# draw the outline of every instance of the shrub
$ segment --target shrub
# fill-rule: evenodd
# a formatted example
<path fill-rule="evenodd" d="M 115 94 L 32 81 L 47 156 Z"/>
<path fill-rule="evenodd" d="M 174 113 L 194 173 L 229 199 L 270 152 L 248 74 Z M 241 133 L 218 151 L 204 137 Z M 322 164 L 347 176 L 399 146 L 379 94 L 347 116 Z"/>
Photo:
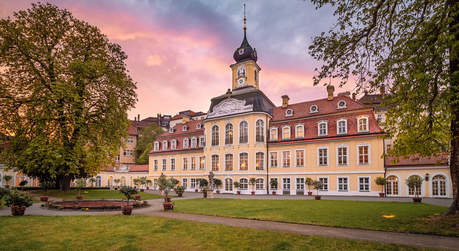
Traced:
<path fill-rule="evenodd" d="M 129 200 L 133 199 L 133 195 L 137 194 L 137 190 L 131 187 L 125 186 L 123 186 L 119 191 L 125 196 L 128 202 L 128 206 L 129 204 Z"/>
<path fill-rule="evenodd" d="M 32 206 L 33 202 L 32 197 L 27 193 L 22 194 L 20 193 L 16 190 L 10 190 L 4 197 L 5 205 L 9 207 L 16 207 L 21 206 L 28 207 Z"/>
<path fill-rule="evenodd" d="M 175 193 L 180 197 L 182 197 L 183 193 L 184 193 L 185 189 L 184 187 L 179 185 L 178 187 L 177 185 L 174 189 Z"/>
<path fill-rule="evenodd" d="M 375 183 L 378 185 L 382 186 L 382 193 L 384 193 L 384 189 L 387 182 L 387 179 L 383 177 L 378 177 L 375 179 Z"/>

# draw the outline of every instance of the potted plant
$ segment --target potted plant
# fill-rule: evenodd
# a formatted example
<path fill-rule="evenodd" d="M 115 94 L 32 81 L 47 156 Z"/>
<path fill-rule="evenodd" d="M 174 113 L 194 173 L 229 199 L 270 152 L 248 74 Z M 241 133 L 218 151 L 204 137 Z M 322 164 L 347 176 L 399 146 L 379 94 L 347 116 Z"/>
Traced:
<path fill-rule="evenodd" d="M 149 190 L 149 186 L 153 185 L 152 184 L 152 181 L 148 179 L 146 179 L 146 189 Z"/>
<path fill-rule="evenodd" d="M 86 181 L 83 179 L 81 178 L 76 180 L 76 184 L 78 191 L 78 195 L 76 197 L 77 200 L 80 200 L 84 197 L 81 194 L 81 189 L 86 185 Z"/>
<path fill-rule="evenodd" d="M 237 190 L 237 194 L 240 195 L 240 189 L 239 191 L 240 185 L 241 184 L 237 181 L 236 181 L 233 183 L 236 190 Z"/>
<path fill-rule="evenodd" d="M 160 191 L 161 191 L 164 196 L 164 198 L 163 207 L 165 211 L 168 210 L 172 210 L 174 206 L 169 197 L 168 196 L 169 192 L 174 188 L 176 184 L 173 178 L 167 179 L 165 175 L 163 174 L 162 173 L 158 180 L 158 184 L 157 182 Z"/>
<path fill-rule="evenodd" d="M 140 194 L 136 194 L 134 197 L 135 200 L 141 200 L 141 195 Z M 135 188 L 134 187 L 134 189 L 135 189 Z"/>
<path fill-rule="evenodd" d="M 220 192 L 219 188 L 222 186 L 222 181 L 219 179 L 215 178 L 214 180 L 214 184 L 217 190 L 216 191 L 217 194 L 221 193 Z"/>
<path fill-rule="evenodd" d="M 24 180 L 20 182 L 19 185 L 22 191 L 23 189 L 24 191 L 24 187 L 27 185 L 28 181 L 26 180 Z"/>
<path fill-rule="evenodd" d="M 382 192 L 378 194 L 381 198 L 386 196 L 385 195 L 384 190 L 385 190 L 385 186 L 387 183 L 387 179 L 383 177 L 377 177 L 375 180 L 375 182 L 376 184 L 381 186 L 382 188 Z"/>
<path fill-rule="evenodd" d="M 118 190 L 118 184 L 120 183 L 120 179 L 114 179 L 115 185 L 116 183 L 115 190 Z"/>
<path fill-rule="evenodd" d="M 320 181 L 314 181 L 313 184 L 314 189 L 316 189 L 317 193 L 315 197 L 315 200 L 320 200 L 321 198 L 321 196 L 319 194 L 319 190 L 322 189 L 323 185 L 324 184 Z"/>
<path fill-rule="evenodd" d="M 4 199 L 6 206 L 10 207 L 11 209 L 12 216 L 23 216 L 26 208 L 31 206 L 33 204 L 32 197 L 27 193 L 22 194 L 20 193 L 16 190 L 10 190 L 4 197 Z"/>
<path fill-rule="evenodd" d="M 255 187 L 256 179 L 254 178 L 250 178 L 249 181 L 249 183 L 252 187 L 251 195 L 255 195 Z"/>
<path fill-rule="evenodd" d="M 6 184 L 5 183 L 5 188 L 9 188 L 9 182 L 12 178 L 12 176 L 8 175 L 4 175 L 4 177 L 3 178 Z"/>
<path fill-rule="evenodd" d="M 10 192 L 9 189 L 5 188 L 0 188 L 0 207 L 2 203 L 1 199 L 5 196 Z"/>
<path fill-rule="evenodd" d="M 95 184 L 96 180 L 94 177 L 90 177 L 88 180 L 90 183 L 92 188 L 93 186 L 94 188 L 94 182 Z"/>
<path fill-rule="evenodd" d="M 306 183 L 308 187 L 308 196 L 312 196 L 311 187 L 313 186 L 314 180 L 308 177 L 307 179 L 306 177 Z"/>
<path fill-rule="evenodd" d="M 124 187 L 121 187 L 120 192 L 126 197 L 127 201 L 126 205 L 123 205 L 122 208 L 122 214 L 125 215 L 131 215 L 132 213 L 133 205 L 132 207 L 129 203 L 129 200 L 133 198 L 133 195 L 137 194 L 137 190 L 131 187 L 126 186 L 122 186 Z"/>
<path fill-rule="evenodd" d="M 414 192 L 413 202 L 418 202 L 418 203 L 422 201 L 422 198 L 418 196 L 418 193 L 420 193 L 420 191 L 418 191 L 418 187 L 421 187 L 423 180 L 423 178 L 419 176 L 415 175 L 411 176 L 406 180 L 406 182 L 407 186 L 411 189 L 415 191 Z"/>
<path fill-rule="evenodd" d="M 272 193 L 274 195 L 276 195 L 276 191 L 278 186 L 278 182 L 277 179 L 271 179 L 270 181 L 271 189 L 273 189 L 274 186 L 274 190 L 272 190 Z"/>
<path fill-rule="evenodd" d="M 199 182 L 199 186 L 203 194 L 203 198 L 207 198 L 207 191 L 208 181 L 205 179 L 200 179 Z"/>
<path fill-rule="evenodd" d="M 146 177 L 143 177 L 139 178 L 139 181 L 142 187 L 140 190 L 142 192 L 143 192 L 145 187 L 146 187 L 148 181 L 149 181 Z"/>
<path fill-rule="evenodd" d="M 183 186 L 179 185 L 175 187 L 174 190 L 178 197 L 182 197 L 183 193 L 184 193 L 185 189 Z"/>

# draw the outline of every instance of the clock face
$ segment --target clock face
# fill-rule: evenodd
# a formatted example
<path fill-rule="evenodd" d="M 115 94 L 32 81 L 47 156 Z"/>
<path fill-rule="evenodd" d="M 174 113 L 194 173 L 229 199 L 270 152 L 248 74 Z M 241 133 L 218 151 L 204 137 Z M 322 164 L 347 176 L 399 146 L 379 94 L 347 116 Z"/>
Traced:
<path fill-rule="evenodd" d="M 241 79 L 238 79 L 237 83 L 237 87 L 242 87 L 246 85 L 245 79 L 243 78 L 239 78 Z"/>
<path fill-rule="evenodd" d="M 239 55 L 242 55 L 244 52 L 244 48 L 240 48 L 238 51 Z"/>

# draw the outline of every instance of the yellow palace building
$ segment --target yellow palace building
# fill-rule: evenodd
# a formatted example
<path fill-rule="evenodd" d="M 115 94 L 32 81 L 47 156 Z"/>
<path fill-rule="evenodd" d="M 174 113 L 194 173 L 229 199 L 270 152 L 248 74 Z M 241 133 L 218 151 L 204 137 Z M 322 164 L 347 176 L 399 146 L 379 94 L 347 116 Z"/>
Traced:
<path fill-rule="evenodd" d="M 282 96 L 282 106 L 276 106 L 260 89 L 260 68 L 257 63 L 257 54 L 255 49 L 251 47 L 246 38 L 246 27 L 242 43 L 233 56 L 235 63 L 230 66 L 232 73 L 232 87 L 225 93 L 211 99 L 210 109 L 204 119 L 194 120 L 184 115 L 181 123 L 177 123 L 158 137 L 149 156 L 149 177 L 155 182 L 161 174 L 178 179 L 187 191 L 195 191 L 199 186 L 198 181 L 202 178 L 208 179 L 209 171 L 222 181 L 222 186 L 217 189 L 222 193 L 236 193 L 249 194 L 253 191 L 257 194 L 265 194 L 275 192 L 279 194 L 305 194 L 308 190 L 306 178 L 322 181 L 324 185 L 320 194 L 325 195 L 352 195 L 377 196 L 383 188 L 375 184 L 376 177 L 386 177 L 383 132 L 376 121 L 373 109 L 349 97 L 349 92 L 335 95 L 333 86 L 327 86 L 327 94 L 323 99 L 291 104 L 287 95 Z M 451 197 L 450 178 L 445 173 L 445 182 L 441 183 L 437 190 L 446 191 L 439 197 Z M 395 173 L 404 171 L 392 167 L 391 177 L 400 177 L 399 184 L 404 183 L 405 175 Z M 430 196 L 431 184 L 426 181 L 423 187 L 423 196 Z M 399 196 L 411 196 L 400 184 L 400 193 L 390 195 Z M 277 180 L 277 187 L 271 184 L 272 179 Z M 238 189 L 233 185 L 236 180 L 240 185 Z M 251 178 L 255 178 L 255 184 L 250 184 Z"/>

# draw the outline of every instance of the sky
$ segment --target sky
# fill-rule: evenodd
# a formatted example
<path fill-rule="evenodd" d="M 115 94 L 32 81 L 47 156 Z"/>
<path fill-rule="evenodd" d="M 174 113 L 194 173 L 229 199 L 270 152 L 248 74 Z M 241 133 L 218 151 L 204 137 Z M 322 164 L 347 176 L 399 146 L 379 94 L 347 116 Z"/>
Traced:
<path fill-rule="evenodd" d="M 332 26 L 335 20 L 331 9 L 316 9 L 309 1 L 301 0 L 244 0 L 227 0 L 223 1 L 207 0 L 83 0 L 76 1 L 63 0 L 50 2 L 68 10 L 76 17 L 98 27 L 111 41 L 119 44 L 128 56 L 126 63 L 131 77 L 137 84 L 138 101 L 136 107 L 127 112 L 132 120 L 138 113 L 142 119 L 159 113 L 173 115 L 183 110 L 189 110 L 208 112 L 211 98 L 225 93 L 231 86 L 231 71 L 229 66 L 235 62 L 232 56 L 243 40 L 243 4 L 246 3 L 247 27 L 247 38 L 252 47 L 256 48 L 260 68 L 260 89 L 277 105 L 281 105 L 281 95 L 288 94 L 292 103 L 326 97 L 326 91 L 324 86 L 313 86 L 314 69 L 321 65 L 307 53 L 307 49 L 315 35 L 328 31 Z M 0 19 L 9 16 L 15 11 L 28 8 L 33 1 L 21 0 L 1 0 L 0 5 Z M 335 87 L 337 92 L 351 90 L 350 86 L 345 89 Z"/>

